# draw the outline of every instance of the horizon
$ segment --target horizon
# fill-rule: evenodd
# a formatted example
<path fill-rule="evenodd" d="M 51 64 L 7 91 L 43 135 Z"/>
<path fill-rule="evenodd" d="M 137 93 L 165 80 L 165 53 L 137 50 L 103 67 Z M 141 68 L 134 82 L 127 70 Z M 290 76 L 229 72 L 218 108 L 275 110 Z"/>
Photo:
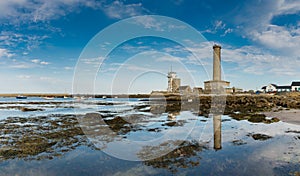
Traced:
<path fill-rule="evenodd" d="M 223 4 L 220 0 L 212 2 L 208 0 L 198 2 L 186 0 L 169 0 L 162 2 L 154 2 L 145 0 L 130 2 L 117 0 L 113 1 L 82 0 L 76 1 L 40 1 L 26 0 L 22 1 L 0 1 L 0 19 L 1 23 L 0 42 L 0 94 L 45 93 L 89 93 L 93 90 L 93 94 L 116 94 L 142 93 L 149 94 L 153 90 L 167 90 L 167 76 L 170 66 L 182 81 L 182 85 L 188 85 L 192 87 L 204 87 L 203 82 L 212 79 L 213 44 L 217 43 L 222 46 L 221 54 L 223 79 L 231 83 L 230 87 L 242 88 L 244 90 L 259 90 L 270 83 L 280 85 L 289 85 L 294 81 L 299 81 L 300 70 L 296 67 L 300 64 L 300 52 L 298 48 L 300 44 L 300 5 L 295 1 L 280 0 L 270 1 L 251 0 L 246 2 L 234 0 Z M 157 15 L 168 17 L 181 21 L 191 28 L 198 32 L 201 40 L 189 41 L 188 48 L 167 38 L 153 36 L 133 38 L 122 43 L 112 50 L 106 58 L 93 57 L 83 58 L 88 45 L 102 31 L 131 17 L 136 17 L 142 15 L 150 15 L 144 16 L 145 20 L 137 22 L 143 25 L 145 30 L 152 29 L 160 31 L 167 27 L 156 22 L 151 15 Z M 79 89 L 76 82 L 77 66 L 82 62 L 97 71 L 95 76 L 90 79 L 95 82 L 93 86 L 85 84 L 93 89 Z M 102 42 L 98 49 L 107 49 L 110 44 Z M 191 51 L 196 53 L 199 62 L 190 56 Z M 171 27 L 180 31 L 185 29 L 175 25 Z M 118 35 L 110 35 L 111 40 L 117 39 Z M 189 33 L 178 37 L 191 37 Z M 124 78 L 133 78 L 126 82 Z M 146 70 L 148 74 L 141 74 Z M 125 33 L 122 29 L 119 33 Z M 98 65 L 94 62 L 102 62 Z"/>

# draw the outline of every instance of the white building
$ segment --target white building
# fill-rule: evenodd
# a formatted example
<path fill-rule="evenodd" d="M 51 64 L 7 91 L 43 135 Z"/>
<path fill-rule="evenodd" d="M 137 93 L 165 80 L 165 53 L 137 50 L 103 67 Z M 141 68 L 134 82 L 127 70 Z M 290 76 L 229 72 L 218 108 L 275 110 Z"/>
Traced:
<path fill-rule="evenodd" d="M 278 90 L 276 89 L 277 85 L 275 84 L 270 84 L 266 86 L 266 92 L 275 92 Z"/>
<path fill-rule="evenodd" d="M 291 86 L 291 90 L 294 91 L 300 91 L 300 82 L 292 82 Z"/>
<path fill-rule="evenodd" d="M 296 91 L 300 91 L 300 82 L 291 82 L 293 83 L 289 86 L 279 86 L 275 84 L 270 84 L 266 86 L 262 87 L 263 91 L 267 93 L 272 92 L 285 92 Z"/>
<path fill-rule="evenodd" d="M 291 86 L 278 86 L 276 87 L 277 91 L 278 92 L 290 92 L 291 90 Z"/>

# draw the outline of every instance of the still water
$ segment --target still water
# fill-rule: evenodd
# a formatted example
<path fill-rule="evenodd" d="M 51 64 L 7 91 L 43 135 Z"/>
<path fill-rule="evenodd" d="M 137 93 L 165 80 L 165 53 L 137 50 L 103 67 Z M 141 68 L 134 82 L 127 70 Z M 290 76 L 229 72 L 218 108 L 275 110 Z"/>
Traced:
<path fill-rule="evenodd" d="M 244 120 L 238 121 L 226 115 L 212 115 L 208 117 L 200 116 L 192 111 L 182 111 L 173 108 L 172 111 L 161 112 L 153 111 L 153 107 L 161 105 L 152 104 L 147 101 L 139 101 L 139 99 L 88 99 L 84 100 L 62 99 L 45 100 L 41 98 L 30 98 L 26 100 L 17 100 L 13 98 L 0 98 L 0 126 L 2 127 L 0 135 L 0 151 L 20 151 L 25 151 L 24 146 L 32 144 L 17 142 L 27 137 L 39 139 L 40 135 L 45 143 L 55 140 L 54 144 L 39 152 L 30 152 L 7 155 L 3 152 L 0 158 L 0 175 L 293 175 L 300 174 L 300 126 L 281 122 L 268 124 L 260 123 L 252 123 Z M 81 127 L 83 134 L 74 132 L 75 127 Z M 40 150 L 42 142 L 32 146 Z M 60 131 L 64 132 L 62 136 L 53 136 Z M 67 134 L 68 130 L 73 132 Z"/>

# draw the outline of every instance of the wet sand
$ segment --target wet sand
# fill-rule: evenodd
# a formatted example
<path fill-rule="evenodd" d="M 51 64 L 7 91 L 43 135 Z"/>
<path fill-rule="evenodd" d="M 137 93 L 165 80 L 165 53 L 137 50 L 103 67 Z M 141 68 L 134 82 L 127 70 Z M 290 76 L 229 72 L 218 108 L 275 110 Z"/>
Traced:
<path fill-rule="evenodd" d="M 280 120 L 284 122 L 293 124 L 300 125 L 300 109 L 291 109 L 289 110 L 283 110 L 276 112 L 272 111 L 274 112 L 265 112 L 264 114 L 269 117 L 276 117 L 280 119 Z"/>

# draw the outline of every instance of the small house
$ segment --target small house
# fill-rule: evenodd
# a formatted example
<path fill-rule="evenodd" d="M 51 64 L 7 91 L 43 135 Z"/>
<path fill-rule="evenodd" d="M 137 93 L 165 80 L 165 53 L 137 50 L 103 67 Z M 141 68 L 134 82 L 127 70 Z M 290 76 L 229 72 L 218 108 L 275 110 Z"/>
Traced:
<path fill-rule="evenodd" d="M 192 90 L 190 86 L 180 86 L 179 89 L 180 94 L 188 94 L 192 93 Z"/>
<path fill-rule="evenodd" d="M 261 88 L 265 91 L 263 92 L 276 92 L 277 91 L 277 87 L 276 89 L 277 85 L 275 84 L 270 84 Z"/>
<path fill-rule="evenodd" d="M 291 86 L 278 86 L 276 87 L 277 91 L 278 92 L 290 92 L 291 90 Z"/>
<path fill-rule="evenodd" d="M 291 86 L 291 90 L 294 91 L 300 91 L 300 82 L 292 82 Z"/>
<path fill-rule="evenodd" d="M 193 89 L 193 93 L 196 94 L 203 94 L 203 88 L 199 87 L 194 87 Z"/>

